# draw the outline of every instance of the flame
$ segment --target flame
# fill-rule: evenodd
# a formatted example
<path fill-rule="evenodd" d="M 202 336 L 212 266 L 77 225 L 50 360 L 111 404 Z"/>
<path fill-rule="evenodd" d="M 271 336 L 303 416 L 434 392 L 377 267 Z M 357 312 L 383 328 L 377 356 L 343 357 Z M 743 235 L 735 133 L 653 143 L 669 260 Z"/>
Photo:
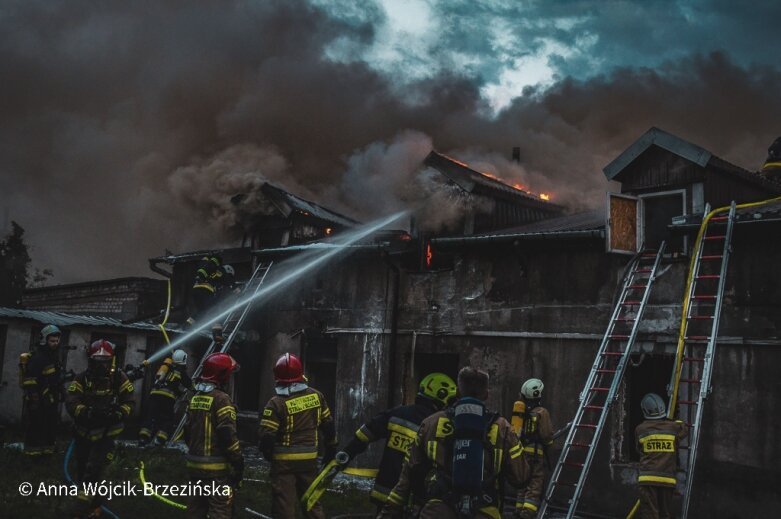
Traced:
<path fill-rule="evenodd" d="M 525 187 L 522 184 L 516 183 L 511 186 L 518 190 L 522 191 L 526 191 Z"/>
<path fill-rule="evenodd" d="M 329 236 L 333 233 L 333 229 L 331 228 L 325 228 L 325 230 L 324 231 L 326 236 Z"/>
<path fill-rule="evenodd" d="M 427 242 L 426 253 L 426 265 L 429 269 L 430 268 L 432 263 L 433 258 L 433 254 L 430 242 L 428 244 Z"/>
<path fill-rule="evenodd" d="M 539 196 L 540 199 L 548 201 L 549 199 L 550 201 L 550 195 L 545 193 L 540 193 Z"/>

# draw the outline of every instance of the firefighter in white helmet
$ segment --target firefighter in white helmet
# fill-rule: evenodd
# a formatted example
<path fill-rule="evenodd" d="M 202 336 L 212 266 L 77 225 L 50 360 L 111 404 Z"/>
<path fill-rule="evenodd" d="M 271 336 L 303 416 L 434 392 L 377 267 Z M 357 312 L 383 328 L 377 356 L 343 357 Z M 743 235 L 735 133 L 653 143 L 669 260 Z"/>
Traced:
<path fill-rule="evenodd" d="M 174 405 L 178 398 L 193 386 L 187 371 L 187 354 L 184 350 L 176 349 L 171 358 L 166 358 L 156 373 L 154 386 L 150 393 L 148 401 L 148 412 L 142 427 L 139 432 L 139 445 L 144 445 L 151 441 L 153 436 L 158 445 L 165 444 L 171 433 L 174 421 Z"/>
<path fill-rule="evenodd" d="M 548 410 L 541 405 L 541 401 L 544 385 L 540 379 L 532 378 L 524 382 L 520 392 L 521 402 L 516 403 L 516 407 L 521 407 L 519 434 L 531 471 L 531 475 L 528 485 L 518 493 L 516 504 L 516 516 L 526 519 L 533 519 L 537 514 L 544 485 L 545 476 L 544 467 L 547 456 L 547 450 L 553 443 L 553 428 Z"/>
<path fill-rule="evenodd" d="M 638 482 L 639 488 L 639 506 L 636 517 L 640 519 L 672 518 L 670 507 L 676 483 L 677 456 L 679 443 L 688 435 L 688 428 L 682 421 L 668 419 L 664 400 L 654 392 L 644 395 L 641 406 L 645 420 L 635 428 L 636 446 L 640 455 Z"/>

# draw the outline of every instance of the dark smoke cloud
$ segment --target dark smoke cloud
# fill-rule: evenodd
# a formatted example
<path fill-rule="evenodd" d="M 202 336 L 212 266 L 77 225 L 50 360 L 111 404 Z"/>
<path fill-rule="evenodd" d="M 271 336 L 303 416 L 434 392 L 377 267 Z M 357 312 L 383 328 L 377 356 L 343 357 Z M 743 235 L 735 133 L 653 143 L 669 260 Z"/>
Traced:
<path fill-rule="evenodd" d="M 601 204 L 607 186 L 600 169 L 651 125 L 658 125 L 737 163 L 756 168 L 779 131 L 781 75 L 777 69 L 740 67 L 721 54 L 691 57 L 668 63 L 656 69 L 623 69 L 586 81 L 564 80 L 545 92 L 529 91 L 494 118 L 480 96 L 481 81 L 450 73 L 410 83 L 383 75 L 360 63 L 336 63 L 324 58 L 324 49 L 338 39 L 348 38 L 354 45 L 370 45 L 374 37 L 372 19 L 337 20 L 300 0 L 264 2 L 121 2 L 87 3 L 22 2 L 5 7 L 0 18 L 0 77 L 5 78 L 0 103 L 0 204 L 27 229 L 37 266 L 54 268 L 58 282 L 147 274 L 145 259 L 165 252 L 233 244 L 235 236 L 223 231 L 237 220 L 228 198 L 239 192 L 252 192 L 265 180 L 364 220 L 402 204 L 414 204 L 418 188 L 431 180 L 431 174 L 418 175 L 416 163 L 433 146 L 537 192 L 553 192 L 555 200 L 578 209 Z M 522 164 L 513 164 L 506 159 L 513 145 L 522 147 Z"/>

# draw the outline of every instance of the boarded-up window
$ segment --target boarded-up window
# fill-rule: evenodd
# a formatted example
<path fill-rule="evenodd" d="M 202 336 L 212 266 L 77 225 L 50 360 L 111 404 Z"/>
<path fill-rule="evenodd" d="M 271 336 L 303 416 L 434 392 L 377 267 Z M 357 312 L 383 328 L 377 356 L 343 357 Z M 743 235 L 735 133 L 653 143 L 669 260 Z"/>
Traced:
<path fill-rule="evenodd" d="M 637 250 L 637 213 L 638 199 L 621 195 L 609 194 L 608 199 L 608 209 L 609 213 L 608 228 L 608 251 L 615 252 L 635 253 Z"/>

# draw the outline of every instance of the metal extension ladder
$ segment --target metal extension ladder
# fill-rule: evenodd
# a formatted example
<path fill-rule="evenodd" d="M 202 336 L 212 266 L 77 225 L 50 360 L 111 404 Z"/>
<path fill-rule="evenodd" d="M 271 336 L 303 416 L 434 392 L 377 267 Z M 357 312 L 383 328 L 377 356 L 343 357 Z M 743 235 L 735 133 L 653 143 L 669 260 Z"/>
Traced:
<path fill-rule="evenodd" d="M 553 471 L 538 517 L 544 518 L 546 511 L 556 497 L 566 503 L 567 519 L 573 518 L 602 432 L 611 406 L 615 400 L 620 383 L 624 373 L 627 359 L 637 336 L 638 326 L 643 316 L 649 296 L 665 247 L 663 242 L 657 252 L 643 250 L 635 257 L 629 274 L 625 277 L 623 287 L 583 390 L 579 397 L 579 405 L 560 456 Z"/>
<path fill-rule="evenodd" d="M 684 420 L 690 428 L 689 437 L 679 445 L 680 466 L 685 469 L 686 475 L 685 489 L 682 498 L 681 518 L 686 519 L 689 509 L 694 470 L 705 401 L 711 392 L 711 381 L 713 362 L 717 340 L 725 281 L 731 249 L 731 243 L 736 207 L 733 201 L 727 215 L 713 216 L 706 205 L 705 217 L 695 246 L 696 250 L 689 276 L 689 284 L 684 305 L 682 322 L 675 367 L 669 387 L 671 394 L 668 417 Z"/>
<path fill-rule="evenodd" d="M 227 352 L 230 348 L 251 309 L 253 305 L 253 300 L 251 299 L 246 304 L 234 309 L 227 315 L 222 324 L 223 328 L 223 334 L 227 334 L 227 338 L 219 346 L 219 352 Z M 264 263 L 259 261 L 252 275 L 243 288 L 241 292 L 241 300 L 250 294 L 253 296 L 258 293 L 259 289 L 263 284 L 274 262 Z M 206 357 L 215 352 L 218 344 L 213 337 L 211 342 L 191 377 L 194 382 L 197 379 L 203 368 L 203 363 Z M 186 419 L 186 411 L 180 420 L 174 434 L 170 436 L 172 442 L 176 441 L 183 429 Z"/>

